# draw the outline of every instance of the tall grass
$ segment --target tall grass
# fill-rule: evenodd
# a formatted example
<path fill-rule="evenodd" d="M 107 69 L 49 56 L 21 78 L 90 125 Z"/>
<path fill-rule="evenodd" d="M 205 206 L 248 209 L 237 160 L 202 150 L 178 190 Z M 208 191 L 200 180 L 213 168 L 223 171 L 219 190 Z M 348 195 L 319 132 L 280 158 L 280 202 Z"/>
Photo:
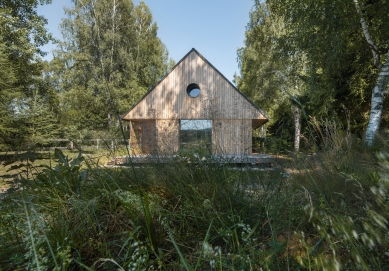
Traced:
<path fill-rule="evenodd" d="M 0 205 L 0 270 L 365 270 L 385 270 L 389 268 L 389 236 L 387 232 L 388 205 L 387 188 L 389 156 L 383 153 L 378 157 L 363 148 L 353 147 L 351 139 L 345 146 L 337 143 L 337 147 L 315 155 L 300 155 L 287 158 L 272 170 L 254 170 L 250 168 L 233 168 L 193 157 L 179 158 L 169 163 L 138 166 L 130 168 L 106 168 L 99 166 L 95 160 L 80 156 L 71 160 L 58 150 L 55 154 L 55 163 L 42 169 L 27 164 L 29 175 L 22 180 L 22 190 L 4 195 Z"/>

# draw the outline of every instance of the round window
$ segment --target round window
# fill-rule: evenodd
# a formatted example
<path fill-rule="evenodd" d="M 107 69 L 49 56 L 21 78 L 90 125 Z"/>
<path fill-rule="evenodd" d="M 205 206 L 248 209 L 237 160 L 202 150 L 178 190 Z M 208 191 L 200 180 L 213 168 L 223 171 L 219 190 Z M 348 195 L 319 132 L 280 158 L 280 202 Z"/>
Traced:
<path fill-rule="evenodd" d="M 200 88 L 198 84 L 193 83 L 189 85 L 188 84 L 187 91 L 188 95 L 193 98 L 198 97 L 200 93 Z"/>

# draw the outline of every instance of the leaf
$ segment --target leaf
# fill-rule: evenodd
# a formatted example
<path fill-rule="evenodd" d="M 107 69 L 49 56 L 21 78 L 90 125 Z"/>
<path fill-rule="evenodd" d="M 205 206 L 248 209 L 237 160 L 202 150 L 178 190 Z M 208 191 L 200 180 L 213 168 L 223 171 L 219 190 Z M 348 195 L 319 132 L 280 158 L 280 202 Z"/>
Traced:
<path fill-rule="evenodd" d="M 269 241 L 268 244 L 273 251 L 273 253 L 277 253 L 281 251 L 285 246 L 285 243 L 281 244 L 280 242 L 276 240 L 271 240 L 273 241 Z"/>
<path fill-rule="evenodd" d="M 59 162 L 64 163 L 64 164 L 68 162 L 68 159 L 63 153 L 60 149 L 55 148 L 54 158 L 59 160 Z"/>
<path fill-rule="evenodd" d="M 32 162 L 34 162 L 37 158 L 38 154 L 34 152 L 28 151 L 28 152 L 20 154 L 19 158 L 20 158 L 21 161 L 27 160 L 25 161 L 30 160 Z"/>
<path fill-rule="evenodd" d="M 21 164 L 11 166 L 7 171 L 8 172 L 13 170 L 17 170 L 25 167 L 29 164 L 25 164 L 21 163 Z"/>
<path fill-rule="evenodd" d="M 75 168 L 79 169 L 80 168 L 80 164 L 84 161 L 84 157 L 80 155 L 75 159 L 73 159 L 70 163 L 71 168 Z"/>

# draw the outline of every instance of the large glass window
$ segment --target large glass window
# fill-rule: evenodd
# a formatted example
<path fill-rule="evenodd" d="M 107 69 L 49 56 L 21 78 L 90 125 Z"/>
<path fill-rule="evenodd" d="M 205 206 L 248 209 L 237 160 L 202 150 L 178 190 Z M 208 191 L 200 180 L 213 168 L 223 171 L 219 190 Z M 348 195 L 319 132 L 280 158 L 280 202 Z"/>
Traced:
<path fill-rule="evenodd" d="M 180 151 L 186 154 L 192 154 L 196 153 L 201 156 L 206 156 L 211 155 L 212 133 L 212 120 L 180 120 Z"/>

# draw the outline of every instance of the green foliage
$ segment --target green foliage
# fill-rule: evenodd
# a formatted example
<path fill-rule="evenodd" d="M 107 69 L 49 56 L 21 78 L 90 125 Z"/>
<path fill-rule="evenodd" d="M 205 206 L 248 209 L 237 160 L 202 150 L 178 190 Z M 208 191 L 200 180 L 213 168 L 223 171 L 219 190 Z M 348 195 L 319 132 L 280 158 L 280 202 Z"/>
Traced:
<path fill-rule="evenodd" d="M 346 116 L 348 112 L 352 116 L 351 129 L 360 129 L 367 123 L 366 112 L 371 94 L 371 90 L 375 84 L 376 72 L 371 65 L 372 55 L 366 53 L 370 49 L 361 32 L 361 27 L 359 23 L 359 17 L 352 2 L 337 2 L 324 0 L 314 2 L 272 1 L 270 6 L 273 13 L 277 16 L 283 16 L 285 20 L 285 27 L 289 30 L 289 34 L 283 37 L 284 52 L 300 50 L 306 54 L 308 62 L 306 69 L 306 82 L 311 90 L 307 93 L 305 105 L 310 115 L 321 116 L 337 117 L 346 123 Z"/>
<path fill-rule="evenodd" d="M 26 108 L 21 112 L 22 116 L 25 120 L 25 130 L 28 135 L 29 141 L 35 144 L 43 144 L 46 139 L 57 138 L 59 134 L 59 130 L 55 114 L 50 108 L 48 102 L 41 96 L 36 92 L 32 97 L 26 100 Z"/>
<path fill-rule="evenodd" d="M 19 1 L 11 0 L 5 0 L 0 2 L 0 25 L 5 26 L 0 28 L 0 37 L 5 46 L 5 54 L 8 60 L 13 63 L 14 71 L 16 77 L 18 81 L 14 82 L 24 94 L 28 95 L 30 88 L 36 81 L 40 75 L 42 70 L 42 62 L 40 58 L 44 53 L 38 48 L 53 39 L 44 27 L 47 22 L 43 17 L 38 15 L 36 10 L 38 4 L 42 5 L 52 2 L 49 0 L 23 0 Z"/>
<path fill-rule="evenodd" d="M 10 108 L 12 101 L 19 96 L 14 86 L 16 80 L 15 71 L 15 67 L 10 63 L 12 63 L 7 57 L 5 50 L 5 44 L 0 42 L 0 113 L 2 117 L 0 121 L 0 149 L 7 149 L 9 144 L 12 139 L 13 135 L 17 132 L 17 119 L 14 114 L 15 112 Z"/>
<path fill-rule="evenodd" d="M 350 128 L 352 132 L 362 134 L 367 124 L 372 90 L 377 81 L 378 69 L 373 64 L 373 57 L 370 46 L 363 35 L 360 22 L 360 17 L 352 1 L 333 1 L 329 0 L 311 1 L 267 0 L 269 1 L 256 1 L 250 15 L 250 20 L 246 32 L 245 46 L 238 51 L 241 68 L 241 75 L 237 86 L 270 115 L 272 121 L 269 125 L 273 133 L 280 121 L 288 121 L 292 123 L 293 117 L 291 108 L 294 98 L 301 103 L 307 115 L 311 117 L 333 119 L 341 126 Z M 379 54 L 382 60 L 388 49 L 388 33 L 383 31 L 383 27 L 389 27 L 387 17 L 389 9 L 387 1 L 370 2 L 361 0 L 359 3 L 373 39 L 379 48 Z M 303 119 L 302 134 L 306 136 L 309 119 Z M 387 125 L 385 119 L 382 124 Z M 292 129 L 289 133 L 293 135 Z"/>
<path fill-rule="evenodd" d="M 157 26 L 153 19 L 150 11 L 144 2 L 135 7 L 131 1 L 92 0 L 85 2 L 74 1 L 74 7 L 65 9 L 67 16 L 61 25 L 64 41 L 60 42 L 54 58 L 50 63 L 42 62 L 41 57 L 45 54 L 38 48 L 53 39 L 44 27 L 47 21 L 36 13 L 37 4 L 48 4 L 52 1 L 16 1 L 9 0 L 0 2 L 1 11 L 0 22 L 4 27 L 0 29 L 0 89 L 0 111 L 3 117 L 0 123 L 0 150 L 20 149 L 25 144 L 42 144 L 45 140 L 62 136 L 72 139 L 100 131 L 109 132 L 113 137 L 117 135 L 119 117 L 142 97 L 144 93 L 160 79 L 173 64 L 171 59 L 168 63 L 168 52 L 157 36 Z"/>
<path fill-rule="evenodd" d="M 64 126 L 76 125 L 77 129 L 86 128 L 94 130 L 108 130 L 115 126 L 118 117 L 130 108 L 151 87 L 166 73 L 168 66 L 167 50 L 157 36 L 157 26 L 153 19 L 150 11 L 144 2 L 134 7 L 132 1 L 119 0 L 114 2 L 106 0 L 89 0 L 85 2 L 74 1 L 74 7 L 64 9 L 68 17 L 63 20 L 61 27 L 64 40 L 55 52 L 55 58 L 50 62 L 52 86 L 60 92 L 61 112 L 61 119 Z"/>
<path fill-rule="evenodd" d="M 45 169 L 37 175 L 35 181 L 41 183 L 40 187 L 41 186 L 47 186 L 52 187 L 54 184 L 65 189 L 63 192 L 73 193 L 78 193 L 83 182 L 85 182 L 85 174 L 81 174 L 81 164 L 84 160 L 84 159 L 80 152 L 78 157 L 74 159 L 70 159 L 62 153 L 59 149 L 55 149 L 54 159 L 57 159 L 57 165 L 53 168 L 46 166 L 46 169 Z"/>
<path fill-rule="evenodd" d="M 245 168 L 235 169 L 206 160 L 196 162 L 182 159 L 169 163 L 140 166 L 136 168 L 98 168 L 92 160 L 79 157 L 71 160 L 58 149 L 55 153 L 56 163 L 51 167 L 35 168 L 23 184 L 23 190 L 4 195 L 1 200 L 0 211 L 4 214 L 0 218 L 0 266 L 5 270 L 42 268 L 40 269 L 72 270 L 83 268 L 90 270 L 151 270 L 155 269 L 174 270 L 261 270 L 321 270 L 325 267 L 329 270 L 349 269 L 356 270 L 385 270 L 388 266 L 385 253 L 389 248 L 387 237 L 387 173 L 388 155 L 381 153 L 379 160 L 383 167 L 381 175 L 375 174 L 377 167 L 375 158 L 364 149 L 340 148 L 315 156 L 300 156 L 280 163 L 281 168 L 294 168 L 291 174 L 279 169 L 262 171 Z"/>
<path fill-rule="evenodd" d="M 245 47 L 239 49 L 238 53 L 242 76 L 239 81 L 238 86 L 241 90 L 269 112 L 273 112 L 272 108 L 287 97 L 282 95 L 280 85 L 284 85 L 287 83 L 283 77 L 288 65 L 284 60 L 279 59 L 279 45 L 277 39 L 284 34 L 282 17 L 278 18 L 271 14 L 266 4 L 256 1 L 255 5 L 250 14 L 250 21 L 248 24 L 246 32 Z"/>
<path fill-rule="evenodd" d="M 293 51 L 284 47 L 285 45 L 283 39 L 290 34 L 290 30 L 285 27 L 284 18 L 282 15 L 275 15 L 271 10 L 269 4 L 255 0 L 255 4 L 250 14 L 250 21 L 246 29 L 245 47 L 239 49 L 238 54 L 241 71 L 241 77 L 238 81 L 238 88 L 263 109 L 270 116 L 269 131 L 272 135 L 279 134 L 280 123 L 287 124 L 282 126 L 290 130 L 282 130 L 282 136 L 289 134 L 289 138 L 281 138 L 284 140 L 282 149 L 287 146 L 292 146 L 291 141 L 293 137 L 293 113 L 296 109 L 296 105 L 300 111 L 300 102 L 308 91 L 308 87 L 304 79 L 306 77 L 307 61 L 305 53 L 297 49 Z M 273 144 L 267 149 L 274 149 L 274 144 Z M 277 139 L 270 139 L 269 141 L 277 141 Z"/>
<path fill-rule="evenodd" d="M 49 108 L 56 107 L 55 102 L 52 98 L 54 95 L 45 87 L 43 78 L 41 77 L 44 65 L 40 57 L 45 54 L 39 48 L 53 39 L 44 27 L 47 22 L 43 17 L 38 15 L 36 11 L 38 4 L 45 4 L 52 1 L 20 1 L 6 0 L 0 2 L 0 25 L 2 26 L 0 30 L 0 104 L 0 112 L 2 116 L 0 123 L 0 150 L 18 149 L 25 143 L 37 142 L 37 138 L 44 136 L 49 137 L 53 127 L 50 125 L 42 123 L 38 129 L 38 121 L 52 120 L 54 123 L 56 118 L 51 117 Z M 38 106 L 41 108 L 38 111 L 37 104 L 30 103 L 35 100 L 39 91 L 40 97 L 46 99 L 44 104 Z M 32 117 L 39 111 L 40 116 L 46 115 L 50 118 L 40 118 Z M 25 114 L 28 110 L 30 115 Z"/>

